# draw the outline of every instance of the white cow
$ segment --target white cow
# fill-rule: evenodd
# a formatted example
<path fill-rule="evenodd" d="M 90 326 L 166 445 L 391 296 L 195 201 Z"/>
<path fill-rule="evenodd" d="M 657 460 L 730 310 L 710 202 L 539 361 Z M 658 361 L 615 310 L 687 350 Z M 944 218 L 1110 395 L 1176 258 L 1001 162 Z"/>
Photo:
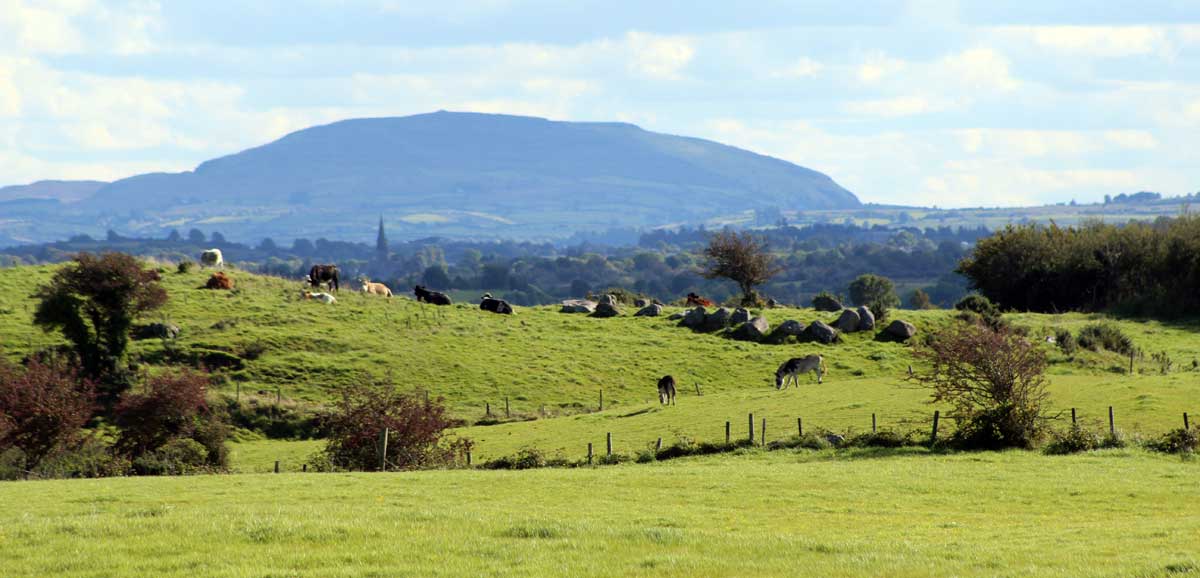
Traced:
<path fill-rule="evenodd" d="M 218 249 L 214 248 L 202 252 L 200 256 L 200 262 L 203 266 L 210 267 L 223 267 L 223 257 L 222 252 Z"/>
<path fill-rule="evenodd" d="M 331 294 L 323 292 L 314 293 L 305 290 L 301 292 L 301 300 L 314 300 L 322 302 L 326 304 L 331 304 L 336 303 L 336 298 Z"/>

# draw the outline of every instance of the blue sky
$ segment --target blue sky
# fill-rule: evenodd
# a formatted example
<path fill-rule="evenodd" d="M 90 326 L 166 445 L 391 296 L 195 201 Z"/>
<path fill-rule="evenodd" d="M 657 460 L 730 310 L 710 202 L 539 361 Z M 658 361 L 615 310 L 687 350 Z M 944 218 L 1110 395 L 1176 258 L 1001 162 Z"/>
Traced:
<path fill-rule="evenodd" d="M 782 158 L 829 174 L 865 201 L 946 206 L 986 206 L 1098 200 L 1105 194 L 1151 190 L 1176 195 L 1200 190 L 1200 2 L 883 2 L 790 2 L 676 2 L 445 0 L 439 2 L 295 0 L 233 2 L 189 1 L 0 0 L 0 186 L 46 178 L 113 179 L 142 172 L 189 170 L 203 160 L 267 142 L 299 128 L 351 117 L 405 115 L 442 109 L 527 114 L 563 120 L 629 121 L 650 130 L 708 138 Z"/>

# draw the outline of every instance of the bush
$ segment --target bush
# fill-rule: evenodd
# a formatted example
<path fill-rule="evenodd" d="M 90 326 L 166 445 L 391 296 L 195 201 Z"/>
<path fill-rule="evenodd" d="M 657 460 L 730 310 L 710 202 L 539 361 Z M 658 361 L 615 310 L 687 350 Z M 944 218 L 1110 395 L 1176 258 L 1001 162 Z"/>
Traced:
<path fill-rule="evenodd" d="M 185 260 L 178 263 L 176 270 L 178 274 L 186 274 L 191 272 L 195 268 L 196 264 L 189 260 Z"/>
<path fill-rule="evenodd" d="M 206 465 L 218 468 L 226 466 L 227 451 L 224 444 L 229 432 L 224 415 L 211 410 L 205 400 L 209 379 L 206 374 L 188 371 L 182 371 L 176 374 L 154 376 L 147 380 L 146 392 L 127 395 L 116 408 L 115 422 L 122 429 L 116 445 L 118 451 L 134 460 L 156 451 L 177 439 L 189 438 L 205 448 Z"/>
<path fill-rule="evenodd" d="M 929 365 L 929 369 L 915 374 L 914 379 L 931 389 L 932 402 L 952 404 L 959 430 L 951 437 L 954 443 L 968 449 L 995 449 L 1007 447 L 1032 448 L 1039 439 L 1045 419 L 1042 413 L 1042 406 L 1047 396 L 1045 376 L 1046 358 L 1042 350 L 1008 328 L 995 329 L 984 325 L 957 323 L 913 351 L 916 358 Z"/>
<path fill-rule="evenodd" d="M 1169 432 L 1156 439 L 1147 442 L 1146 447 L 1152 450 L 1167 453 L 1190 454 L 1200 448 L 1200 429 L 1196 428 L 1185 429 L 1179 428 Z"/>
<path fill-rule="evenodd" d="M 894 292 L 894 285 L 889 278 L 871 274 L 863 274 L 852 281 L 849 287 L 849 294 L 852 301 L 857 305 L 865 305 L 872 311 L 878 320 L 886 319 L 891 308 L 899 306 L 901 302 Z"/>
<path fill-rule="evenodd" d="M 822 450 L 834 447 L 825 436 L 829 432 L 818 432 L 816 433 L 806 433 L 802 436 L 794 436 L 781 440 L 777 440 L 770 442 L 767 446 L 768 450 L 792 449 L 797 448 L 816 450 Z"/>
<path fill-rule="evenodd" d="M 1051 432 L 1051 440 L 1043 449 L 1044 453 L 1052 455 L 1062 455 L 1095 450 L 1103 446 L 1104 440 L 1096 433 L 1085 429 L 1077 425 L 1073 425 L 1065 432 Z"/>
<path fill-rule="evenodd" d="M 843 445 L 847 447 L 871 447 L 894 448 L 921 445 L 910 436 L 889 430 L 880 430 L 876 432 L 869 432 L 847 437 Z"/>
<path fill-rule="evenodd" d="M 382 387 L 355 386 L 344 389 L 339 403 L 323 417 L 323 427 L 329 436 L 325 451 L 331 463 L 341 469 L 375 471 L 380 469 L 380 446 L 384 430 L 388 431 L 389 437 L 385 459 L 387 469 L 411 469 L 451 465 L 472 446 L 470 440 L 460 439 L 446 445 L 441 443 L 448 428 L 455 424 L 447 417 L 443 399 L 428 400 L 415 393 L 401 393 L 392 386 Z"/>
<path fill-rule="evenodd" d="M 541 450 L 534 447 L 524 447 L 515 454 L 494 459 L 484 463 L 483 466 L 486 469 L 497 469 L 516 470 L 533 469 L 547 467 L 548 461 L 545 455 Z"/>
<path fill-rule="evenodd" d="M 1132 340 L 1123 334 L 1119 327 L 1111 323 L 1095 323 L 1086 326 L 1080 330 L 1078 338 L 1078 345 L 1092 351 L 1107 350 L 1128 356 L 1136 351 Z"/>
<path fill-rule="evenodd" d="M 908 298 L 908 307 L 915 310 L 926 310 L 935 308 L 928 294 L 923 289 L 915 289 L 910 294 Z"/>
<path fill-rule="evenodd" d="M 18 467 L 26 471 L 34 470 L 44 460 L 57 452 L 69 449 L 80 439 L 80 429 L 91 417 L 95 408 L 93 382 L 79 377 L 74 368 L 68 366 L 65 361 L 51 359 L 48 364 L 35 359 L 30 360 L 27 367 L 16 366 L 0 357 L 0 452 L 14 448 L 19 449 L 22 460 Z"/>
<path fill-rule="evenodd" d="M 205 471 L 209 458 L 207 449 L 201 444 L 193 439 L 183 438 L 176 438 L 168 442 L 156 450 L 143 454 L 132 461 L 134 471 L 140 475 L 185 475 Z"/>
<path fill-rule="evenodd" d="M 1055 339 L 1057 347 L 1066 355 L 1071 356 L 1075 354 L 1078 348 L 1077 341 L 1070 331 L 1066 329 L 1060 329 L 1056 331 Z"/>

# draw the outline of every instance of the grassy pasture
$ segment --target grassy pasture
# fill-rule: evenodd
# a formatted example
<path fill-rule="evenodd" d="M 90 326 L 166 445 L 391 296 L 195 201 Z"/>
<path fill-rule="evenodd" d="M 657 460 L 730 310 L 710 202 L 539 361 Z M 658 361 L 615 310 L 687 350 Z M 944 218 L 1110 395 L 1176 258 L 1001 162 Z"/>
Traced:
<path fill-rule="evenodd" d="M 503 472 L 458 470 L 388 474 L 289 474 L 0 483 L 0 567 L 6 577 L 45 576 L 593 576 L 1163 576 L 1200 571 L 1195 539 L 1200 533 L 1200 462 L 1133 451 L 1109 451 L 1080 456 L 1050 457 L 1026 452 L 926 455 L 921 451 L 839 453 L 744 451 L 738 455 L 614 467 Z"/>

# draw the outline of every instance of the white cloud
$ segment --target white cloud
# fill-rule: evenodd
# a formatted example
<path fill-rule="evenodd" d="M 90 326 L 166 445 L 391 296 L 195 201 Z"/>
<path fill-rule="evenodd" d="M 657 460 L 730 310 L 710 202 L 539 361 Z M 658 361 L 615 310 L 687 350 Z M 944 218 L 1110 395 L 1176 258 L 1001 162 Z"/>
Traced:
<path fill-rule="evenodd" d="M 908 64 L 904 61 L 899 59 L 892 58 L 881 53 L 876 53 L 869 56 L 857 69 L 857 77 L 863 84 L 874 84 L 879 82 L 886 77 L 891 76 L 904 70 Z"/>
<path fill-rule="evenodd" d="M 1011 74 L 1009 60 L 997 51 L 989 48 L 972 48 L 943 58 L 935 65 L 935 69 L 945 82 L 953 82 L 972 91 L 1013 91 L 1021 85 Z"/>
<path fill-rule="evenodd" d="M 1157 26 L 1027 26 L 1023 27 L 1003 27 L 999 29 L 1002 34 L 1025 38 L 1042 48 L 1060 52 L 1091 57 L 1119 57 L 1149 54 L 1165 50 L 1168 45 L 1167 27 Z"/>
<path fill-rule="evenodd" d="M 680 73 L 692 60 L 695 55 L 695 49 L 688 39 L 675 36 L 661 36 L 635 31 L 629 31 L 624 39 L 629 55 L 629 66 L 630 70 L 646 77 L 671 80 L 680 78 Z"/>
<path fill-rule="evenodd" d="M 935 104 L 927 98 L 920 96 L 904 96 L 894 98 L 884 99 L 853 101 L 845 103 L 841 106 L 844 111 L 852 114 L 885 117 L 900 117 L 917 115 L 944 109 L 943 105 Z"/>
<path fill-rule="evenodd" d="M 160 25 L 161 13 L 159 3 L 148 0 L 129 0 L 121 3 L 90 0 L 46 0 L 38 2 L 23 0 L 0 0 L 0 49 L 8 48 L 27 55 L 38 54 L 71 54 L 97 52 L 124 54 L 144 53 L 154 48 L 153 37 Z"/>
<path fill-rule="evenodd" d="M 794 79 L 811 77 L 815 76 L 825 68 L 821 63 L 806 57 L 802 57 L 787 67 L 776 70 L 770 73 L 771 78 L 788 79 Z"/>

